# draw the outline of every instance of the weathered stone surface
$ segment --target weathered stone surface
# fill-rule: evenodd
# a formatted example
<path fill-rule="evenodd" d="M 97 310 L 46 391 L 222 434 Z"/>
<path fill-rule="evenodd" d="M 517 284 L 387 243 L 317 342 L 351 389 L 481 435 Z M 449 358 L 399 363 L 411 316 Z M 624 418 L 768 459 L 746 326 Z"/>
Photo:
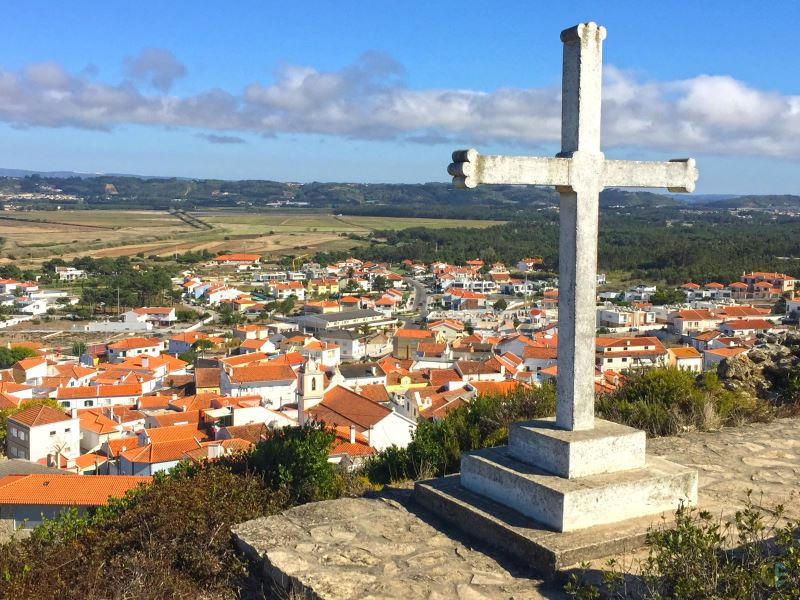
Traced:
<path fill-rule="evenodd" d="M 278 515 L 249 521 L 234 528 L 234 536 L 240 549 L 264 563 L 264 574 L 286 589 L 292 588 L 310 598 L 325 600 L 386 599 L 449 599 L 470 600 L 562 598 L 558 586 L 548 585 L 514 565 L 506 565 L 444 533 L 407 508 L 394 500 L 359 498 L 312 503 L 293 508 Z"/>
<path fill-rule="evenodd" d="M 595 419 L 593 429 L 572 431 L 558 428 L 553 418 L 547 418 L 509 424 L 508 451 L 513 457 L 565 478 L 583 477 L 623 470 L 645 467 L 645 452 L 646 436 L 644 431 L 639 430 L 600 419 Z"/>
<path fill-rule="evenodd" d="M 462 455 L 460 481 L 461 485 L 469 490 L 512 508 L 554 530 L 564 532 L 600 525 L 604 525 L 675 509 L 682 503 L 695 504 L 697 496 L 697 471 L 657 457 L 647 457 L 646 463 L 640 468 L 569 479 L 548 473 L 539 468 L 519 461 L 509 456 L 506 446 L 475 451 Z"/>
<path fill-rule="evenodd" d="M 312 598 L 382 598 L 423 599 L 496 598 L 561 598 L 558 584 L 544 585 L 539 574 L 514 565 L 504 554 L 486 544 L 493 531 L 477 521 L 465 523 L 473 538 L 464 537 L 457 528 L 438 521 L 419 509 L 407 508 L 401 503 L 378 499 L 341 500 L 301 506 L 276 516 L 242 524 L 233 529 L 239 544 L 265 563 L 265 574 L 288 586 L 292 580 Z M 800 419 L 783 419 L 707 433 L 694 432 L 678 437 L 649 439 L 650 452 L 699 470 L 699 505 L 713 514 L 728 515 L 743 505 L 748 490 L 753 490 L 753 498 L 767 506 L 783 503 L 789 518 L 800 519 Z M 623 554 L 627 557 L 642 544 L 646 525 L 638 524 L 639 535 L 633 535 L 620 524 L 564 535 L 532 526 L 509 508 L 506 513 L 492 511 L 497 526 L 512 527 L 504 549 L 507 554 L 511 545 L 545 541 L 560 549 L 563 562 L 550 568 L 555 571 L 580 561 L 579 554 L 586 546 L 598 549 L 600 556 Z M 594 563 L 602 568 L 605 558 Z"/>

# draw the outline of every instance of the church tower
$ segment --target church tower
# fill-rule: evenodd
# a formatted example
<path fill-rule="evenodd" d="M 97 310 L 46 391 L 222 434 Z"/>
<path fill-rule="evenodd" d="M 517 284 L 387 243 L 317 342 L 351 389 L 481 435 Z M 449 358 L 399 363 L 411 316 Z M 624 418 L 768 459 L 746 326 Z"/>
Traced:
<path fill-rule="evenodd" d="M 309 357 L 304 365 L 301 366 L 298 374 L 299 382 L 297 393 L 298 420 L 302 426 L 305 424 L 306 416 L 305 412 L 322 401 L 324 390 L 324 374 L 313 359 Z"/>

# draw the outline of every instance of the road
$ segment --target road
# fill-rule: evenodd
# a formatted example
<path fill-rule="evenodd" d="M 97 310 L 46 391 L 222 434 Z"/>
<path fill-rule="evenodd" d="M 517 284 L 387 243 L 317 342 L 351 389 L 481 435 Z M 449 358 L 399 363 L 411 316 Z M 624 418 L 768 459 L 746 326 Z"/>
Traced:
<path fill-rule="evenodd" d="M 414 289 L 414 297 L 413 310 L 418 313 L 420 322 L 426 318 L 428 312 L 427 303 L 428 302 L 427 293 L 425 286 L 414 278 L 407 277 L 403 280 Z M 412 321 L 407 321 L 405 326 L 413 326 Z"/>

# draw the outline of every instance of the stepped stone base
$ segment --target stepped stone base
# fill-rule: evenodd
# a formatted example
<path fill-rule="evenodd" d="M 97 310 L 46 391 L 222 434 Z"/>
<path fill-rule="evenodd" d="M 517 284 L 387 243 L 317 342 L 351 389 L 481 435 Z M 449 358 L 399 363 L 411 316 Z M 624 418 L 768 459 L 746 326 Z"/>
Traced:
<path fill-rule="evenodd" d="M 557 428 L 554 417 L 509 424 L 509 452 L 510 456 L 565 478 L 581 477 L 624 470 L 641 468 L 645 466 L 646 435 L 644 431 L 601 419 L 595 419 L 593 429 L 588 430 L 570 431 Z"/>
<path fill-rule="evenodd" d="M 682 501 L 688 504 L 695 504 L 697 500 L 697 472 L 661 458 L 647 457 L 644 467 L 615 472 L 567 479 L 512 457 L 508 447 L 503 446 L 466 453 L 462 457 L 460 483 L 466 489 L 499 502 L 540 523 L 555 530 L 564 532 L 607 524 L 676 509 Z"/>
<path fill-rule="evenodd" d="M 431 480 L 416 482 L 413 498 L 415 502 L 441 519 L 457 527 L 474 539 L 494 547 L 521 564 L 534 568 L 546 576 L 584 562 L 636 550 L 644 546 L 648 527 L 669 524 L 675 519 L 673 510 L 605 525 L 595 526 L 570 532 L 558 532 L 508 507 L 470 491 L 460 485 L 458 474 Z M 620 498 L 615 502 L 625 502 Z"/>

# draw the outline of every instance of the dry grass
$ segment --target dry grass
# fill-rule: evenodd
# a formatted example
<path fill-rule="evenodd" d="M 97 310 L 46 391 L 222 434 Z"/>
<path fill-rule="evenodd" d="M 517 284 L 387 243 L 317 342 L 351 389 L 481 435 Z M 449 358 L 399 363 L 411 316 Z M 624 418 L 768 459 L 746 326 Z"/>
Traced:
<path fill-rule="evenodd" d="M 486 227 L 499 223 L 494 221 L 345 216 L 308 212 L 281 212 L 257 213 L 229 210 L 201 211 L 194 213 L 214 228 L 208 231 L 195 229 L 164 211 L 85 210 L 81 211 L 32 211 L 11 213 L 0 217 L 0 236 L 6 240 L 1 256 L 7 260 L 12 259 L 23 265 L 35 264 L 56 256 L 68 259 L 84 255 L 99 257 L 132 256 L 138 254 L 165 256 L 192 250 L 251 252 L 272 255 L 351 249 L 364 242 L 348 239 L 341 234 L 365 235 L 375 230 L 417 227 Z"/>

